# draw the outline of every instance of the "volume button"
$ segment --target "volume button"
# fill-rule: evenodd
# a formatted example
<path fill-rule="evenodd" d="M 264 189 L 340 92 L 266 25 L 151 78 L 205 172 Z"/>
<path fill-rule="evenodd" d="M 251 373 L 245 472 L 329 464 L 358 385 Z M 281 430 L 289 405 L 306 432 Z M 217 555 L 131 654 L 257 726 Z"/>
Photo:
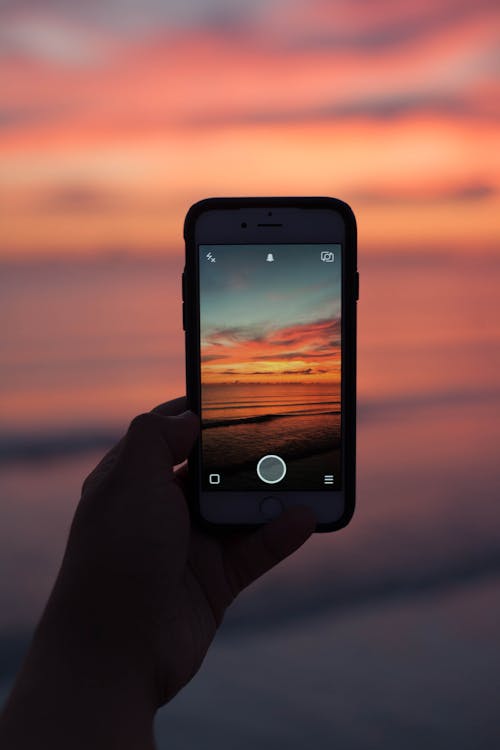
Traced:
<path fill-rule="evenodd" d="M 355 296 L 357 302 L 359 299 L 359 272 L 356 272 L 355 281 Z"/>
<path fill-rule="evenodd" d="M 183 329 L 185 332 L 186 328 L 186 315 L 185 304 L 183 301 L 182 306 L 182 319 Z"/>
<path fill-rule="evenodd" d="M 185 271 L 183 271 L 182 276 L 182 300 L 184 301 L 186 296 L 185 281 Z"/>

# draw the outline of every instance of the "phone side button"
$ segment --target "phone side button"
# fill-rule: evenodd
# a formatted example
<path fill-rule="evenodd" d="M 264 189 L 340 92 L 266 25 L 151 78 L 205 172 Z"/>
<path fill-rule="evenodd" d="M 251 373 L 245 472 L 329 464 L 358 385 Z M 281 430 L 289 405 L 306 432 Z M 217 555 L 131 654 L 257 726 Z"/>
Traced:
<path fill-rule="evenodd" d="M 182 319 L 183 329 L 185 332 L 186 328 L 186 317 L 185 308 L 185 304 L 183 301 L 182 306 Z"/>
<path fill-rule="evenodd" d="M 283 510 L 283 506 L 281 502 L 278 498 L 272 496 L 264 498 L 261 502 L 259 507 L 261 513 L 264 518 L 269 519 L 275 518 L 281 514 Z"/>
<path fill-rule="evenodd" d="M 356 300 L 357 302 L 359 299 L 359 272 L 356 272 L 355 282 L 355 286 Z"/>
<path fill-rule="evenodd" d="M 182 276 L 182 300 L 184 301 L 186 296 L 185 283 L 185 271 L 183 271 Z"/>

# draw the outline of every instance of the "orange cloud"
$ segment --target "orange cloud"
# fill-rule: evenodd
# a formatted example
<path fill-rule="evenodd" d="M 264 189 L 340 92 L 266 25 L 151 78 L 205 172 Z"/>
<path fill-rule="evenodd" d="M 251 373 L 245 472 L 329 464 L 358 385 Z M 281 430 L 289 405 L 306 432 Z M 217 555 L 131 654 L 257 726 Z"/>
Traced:
<path fill-rule="evenodd" d="M 340 329 L 338 320 L 319 320 L 270 330 L 265 332 L 242 328 L 227 328 L 215 330 L 206 334 L 202 342 L 202 379 L 204 383 L 252 382 L 267 383 L 290 382 L 340 382 Z"/>
<path fill-rule="evenodd" d="M 410 9 L 380 0 L 376 2 L 331 4 L 323 2 L 290 5 L 285 17 L 271 4 L 267 11 L 229 32 L 223 25 L 208 27 L 192 24 L 177 30 L 164 25 L 141 34 L 96 30 L 70 19 L 37 36 L 32 16 L 22 51 L 11 49 L 0 62 L 0 155 L 3 163 L 0 178 L 0 255 L 88 253 L 122 249 L 132 252 L 179 253 L 183 215 L 191 202 L 210 194 L 331 194 L 349 200 L 357 211 L 364 248 L 416 246 L 420 243 L 465 250 L 473 241 L 493 251 L 500 236 L 494 217 L 500 211 L 500 153 L 497 122 L 500 93 L 494 69 L 498 13 L 492 3 L 426 2 Z M 54 38 L 81 43 L 87 33 L 93 53 L 86 59 L 65 59 L 62 41 L 51 56 L 39 48 Z M 33 53 L 26 49 L 32 33 Z"/>

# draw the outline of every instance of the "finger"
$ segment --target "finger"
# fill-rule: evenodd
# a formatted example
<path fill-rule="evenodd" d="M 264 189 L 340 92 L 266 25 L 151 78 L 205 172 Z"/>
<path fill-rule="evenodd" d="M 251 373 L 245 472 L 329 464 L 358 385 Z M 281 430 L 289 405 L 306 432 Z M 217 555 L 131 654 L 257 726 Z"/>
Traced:
<path fill-rule="evenodd" d="M 226 573 L 235 596 L 243 589 L 288 556 L 298 549 L 311 535 L 315 531 L 316 521 L 313 511 L 309 508 L 304 506 L 296 506 L 286 510 L 281 516 L 265 525 L 258 530 L 245 536 L 226 548 L 225 555 L 225 563 Z"/>
<path fill-rule="evenodd" d="M 156 406 L 151 410 L 153 413 L 157 413 L 166 416 L 171 416 L 180 414 L 187 410 L 187 400 L 185 396 L 182 396 L 163 403 Z"/>
<path fill-rule="evenodd" d="M 177 483 L 181 489 L 185 497 L 189 503 L 190 498 L 190 494 L 189 492 L 190 488 L 188 475 L 187 464 L 183 463 L 181 466 L 177 466 L 174 471 L 174 478 Z"/>
<path fill-rule="evenodd" d="M 120 451 L 123 445 L 124 437 L 122 437 L 104 456 L 98 464 L 86 478 L 83 483 L 82 488 L 83 493 L 94 490 L 96 487 L 109 472 L 116 460 L 116 458 Z"/>
<path fill-rule="evenodd" d="M 187 481 L 188 477 L 188 468 L 186 463 L 184 463 L 180 465 L 175 469 L 175 478 L 181 482 L 183 482 Z"/>
<path fill-rule="evenodd" d="M 151 412 L 140 415 L 133 420 L 125 437 L 122 448 L 117 457 L 114 470 L 120 473 L 121 478 L 136 479 L 147 476 L 153 477 L 160 471 L 164 477 L 164 471 L 169 471 L 173 477 L 172 469 L 174 465 L 181 463 L 187 456 L 199 432 L 199 419 L 191 412 L 187 411 L 175 416 L 163 416 L 155 412 Z"/>
<path fill-rule="evenodd" d="M 109 473 L 113 467 L 119 454 L 123 447 L 125 435 L 108 451 L 97 465 L 84 481 L 82 488 L 82 493 L 93 491 Z M 182 414 L 186 409 L 187 398 L 184 396 L 163 403 L 153 408 L 151 413 L 157 413 L 165 416 Z"/>

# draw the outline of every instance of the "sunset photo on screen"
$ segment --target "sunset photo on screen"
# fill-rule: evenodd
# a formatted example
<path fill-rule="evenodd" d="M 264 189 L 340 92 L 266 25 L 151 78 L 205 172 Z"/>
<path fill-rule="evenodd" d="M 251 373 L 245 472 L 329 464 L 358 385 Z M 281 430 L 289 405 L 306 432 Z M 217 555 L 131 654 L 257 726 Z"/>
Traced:
<path fill-rule="evenodd" d="M 201 351 L 203 486 L 214 490 L 267 489 L 256 472 L 257 462 L 265 455 L 277 455 L 286 463 L 286 474 L 274 488 L 279 490 L 340 489 L 341 285 L 341 251 L 339 245 L 298 244 L 200 246 L 200 329 Z"/>

